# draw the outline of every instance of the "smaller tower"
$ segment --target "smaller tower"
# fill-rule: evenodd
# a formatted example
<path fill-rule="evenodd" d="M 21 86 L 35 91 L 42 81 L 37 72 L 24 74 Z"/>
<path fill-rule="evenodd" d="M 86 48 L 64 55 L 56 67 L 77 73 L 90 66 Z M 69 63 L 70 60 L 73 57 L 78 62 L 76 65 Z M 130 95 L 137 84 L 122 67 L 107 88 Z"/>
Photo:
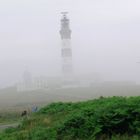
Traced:
<path fill-rule="evenodd" d="M 25 88 L 31 88 L 32 86 L 32 76 L 30 72 L 28 71 L 24 71 L 23 76 L 23 80 Z"/>

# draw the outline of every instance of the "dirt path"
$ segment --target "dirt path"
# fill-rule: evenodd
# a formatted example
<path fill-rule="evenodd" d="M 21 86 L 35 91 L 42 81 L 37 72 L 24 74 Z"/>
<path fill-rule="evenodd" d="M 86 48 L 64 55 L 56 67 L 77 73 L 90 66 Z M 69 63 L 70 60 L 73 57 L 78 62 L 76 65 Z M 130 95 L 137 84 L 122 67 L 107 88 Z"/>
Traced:
<path fill-rule="evenodd" d="M 0 124 L 0 130 L 4 130 L 4 129 L 13 127 L 13 128 L 18 126 L 20 124 L 18 123 L 15 123 L 11 124 Z"/>

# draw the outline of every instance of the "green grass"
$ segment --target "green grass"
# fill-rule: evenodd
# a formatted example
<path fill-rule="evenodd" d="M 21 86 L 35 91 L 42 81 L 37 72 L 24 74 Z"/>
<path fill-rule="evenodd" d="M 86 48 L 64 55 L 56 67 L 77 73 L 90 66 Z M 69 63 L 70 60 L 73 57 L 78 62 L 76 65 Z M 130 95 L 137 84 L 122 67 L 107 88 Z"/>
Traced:
<path fill-rule="evenodd" d="M 0 133 L 0 140 L 140 140 L 140 97 L 131 97 L 127 98 L 123 97 L 112 97 L 108 98 L 102 98 L 83 102 L 71 103 L 64 103 L 60 102 L 51 104 L 41 109 L 37 113 L 33 114 L 27 118 L 24 119 L 21 124 L 18 128 L 10 128 L 5 130 L 4 132 Z"/>
<path fill-rule="evenodd" d="M 14 112 L 2 112 L 4 111 L 0 112 L 0 125 L 4 124 L 8 124 L 13 123 L 19 121 L 20 121 L 21 117 L 20 118 L 20 113 Z"/>

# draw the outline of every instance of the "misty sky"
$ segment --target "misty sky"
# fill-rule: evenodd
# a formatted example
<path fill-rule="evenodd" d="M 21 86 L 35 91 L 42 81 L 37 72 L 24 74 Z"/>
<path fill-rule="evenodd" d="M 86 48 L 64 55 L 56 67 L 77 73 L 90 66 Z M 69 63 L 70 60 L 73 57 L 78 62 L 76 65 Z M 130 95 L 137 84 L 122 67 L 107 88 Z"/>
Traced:
<path fill-rule="evenodd" d="M 67 11 L 69 12 L 68 16 L 71 22 L 70 26 L 72 31 L 72 36 L 73 62 L 75 73 L 96 73 L 100 74 L 102 79 L 107 80 L 132 80 L 140 83 L 140 64 L 136 63 L 140 61 L 140 0 L 1 0 L 0 3 L 0 87 L 12 84 L 19 80 L 23 72 L 27 69 L 35 76 L 44 75 L 48 76 L 59 75 L 61 71 L 61 41 L 59 33 L 60 27 L 61 11 Z"/>

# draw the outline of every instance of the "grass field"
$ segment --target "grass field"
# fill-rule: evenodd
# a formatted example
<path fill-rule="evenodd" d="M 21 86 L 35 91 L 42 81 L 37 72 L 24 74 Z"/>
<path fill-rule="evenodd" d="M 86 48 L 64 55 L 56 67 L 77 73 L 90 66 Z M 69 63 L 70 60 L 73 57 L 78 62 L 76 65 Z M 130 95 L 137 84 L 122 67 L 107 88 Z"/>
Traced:
<path fill-rule="evenodd" d="M 139 140 L 140 138 L 140 96 L 138 97 L 118 97 L 102 98 L 93 100 L 71 103 L 72 102 L 66 103 L 59 102 L 57 103 L 53 103 L 47 106 L 40 109 L 38 113 L 32 114 L 26 118 L 22 121 L 21 125 L 16 128 L 10 128 L 5 130 L 4 132 L 0 133 L 0 140 Z"/>
<path fill-rule="evenodd" d="M 51 103 L 62 101 L 65 102 L 72 102 L 83 101 L 98 98 L 101 96 L 107 97 L 110 96 L 139 96 L 140 94 L 140 86 L 138 85 L 129 85 L 131 86 L 125 85 L 113 85 L 113 86 L 102 84 L 103 85 L 98 85 L 90 87 L 76 88 L 59 89 L 41 90 L 32 91 L 24 92 L 17 92 L 15 88 L 13 87 L 0 90 L 0 124 L 5 124 L 14 123 L 21 120 L 21 113 L 23 110 L 27 110 L 30 114 L 32 106 L 38 106 L 38 108 L 44 107 L 45 106 Z"/>

